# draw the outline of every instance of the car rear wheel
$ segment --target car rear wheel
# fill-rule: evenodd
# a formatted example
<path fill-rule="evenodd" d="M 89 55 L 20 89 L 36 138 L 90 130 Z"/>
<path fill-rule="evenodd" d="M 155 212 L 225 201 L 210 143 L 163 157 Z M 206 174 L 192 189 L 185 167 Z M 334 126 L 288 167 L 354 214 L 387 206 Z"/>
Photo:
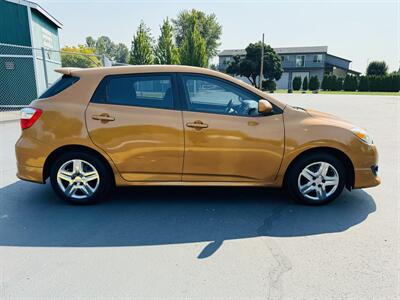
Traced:
<path fill-rule="evenodd" d="M 300 159 L 295 163 L 289 172 L 287 183 L 289 191 L 294 198 L 294 199 L 303 203 L 314 205 L 321 205 L 326 204 L 336 199 L 341 193 L 345 185 L 345 171 L 343 163 L 338 159 L 336 157 L 329 154 L 322 153 L 318 154 L 316 153 Z"/>
<path fill-rule="evenodd" d="M 63 155 L 56 160 L 52 166 L 50 176 L 50 180 L 53 188 L 58 195 L 65 200 L 71 203 L 78 204 L 90 204 L 95 202 L 107 195 L 110 190 L 112 181 L 109 172 L 103 162 L 96 157 L 87 153 L 77 151 L 79 152 L 68 153 Z"/>

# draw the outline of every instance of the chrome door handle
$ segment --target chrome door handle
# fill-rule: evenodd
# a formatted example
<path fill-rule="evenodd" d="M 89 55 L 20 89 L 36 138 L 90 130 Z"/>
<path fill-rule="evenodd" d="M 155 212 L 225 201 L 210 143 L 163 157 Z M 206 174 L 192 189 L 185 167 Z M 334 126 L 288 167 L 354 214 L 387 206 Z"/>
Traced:
<path fill-rule="evenodd" d="M 208 128 L 208 124 L 206 124 L 201 121 L 193 121 L 195 122 L 190 122 L 186 123 L 186 126 L 189 127 L 199 129 Z"/>
<path fill-rule="evenodd" d="M 114 121 L 115 119 L 115 117 L 113 117 L 105 113 L 98 115 L 92 115 L 92 119 L 94 120 L 98 120 L 107 122 L 110 121 Z"/>

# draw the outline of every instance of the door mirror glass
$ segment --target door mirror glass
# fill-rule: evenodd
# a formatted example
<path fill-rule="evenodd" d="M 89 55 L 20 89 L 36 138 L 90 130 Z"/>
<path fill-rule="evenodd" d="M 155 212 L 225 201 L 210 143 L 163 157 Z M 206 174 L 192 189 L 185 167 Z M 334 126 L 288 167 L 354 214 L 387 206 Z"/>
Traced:
<path fill-rule="evenodd" d="M 272 112 L 273 108 L 270 102 L 264 99 L 260 99 L 258 103 L 258 109 L 259 113 L 263 114 L 267 114 Z"/>

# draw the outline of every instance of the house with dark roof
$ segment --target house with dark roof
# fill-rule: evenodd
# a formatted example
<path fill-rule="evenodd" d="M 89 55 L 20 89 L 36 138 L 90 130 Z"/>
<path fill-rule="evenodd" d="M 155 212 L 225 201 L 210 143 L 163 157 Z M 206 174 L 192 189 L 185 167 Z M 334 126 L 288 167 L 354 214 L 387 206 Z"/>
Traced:
<path fill-rule="evenodd" d="M 292 47 L 274 48 L 275 52 L 280 55 L 282 61 L 283 73 L 280 80 L 277 81 L 277 89 L 291 89 L 293 77 L 301 77 L 303 81 L 304 76 L 305 77 L 317 76 L 321 82 L 323 78 L 324 74 L 333 74 L 339 77 L 344 77 L 348 74 L 357 75 L 361 73 L 350 69 L 350 60 L 328 53 L 328 46 L 312 46 L 310 47 Z M 218 54 L 219 58 L 219 70 L 225 72 L 227 67 L 233 59 L 234 56 L 244 57 L 246 53 L 245 49 L 234 49 L 230 50 L 224 50 Z"/>

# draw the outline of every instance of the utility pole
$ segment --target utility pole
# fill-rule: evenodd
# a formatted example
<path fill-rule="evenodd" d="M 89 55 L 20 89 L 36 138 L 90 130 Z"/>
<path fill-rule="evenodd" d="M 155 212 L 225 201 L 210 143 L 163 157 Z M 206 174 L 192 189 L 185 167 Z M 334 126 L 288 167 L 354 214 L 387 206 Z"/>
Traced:
<path fill-rule="evenodd" d="M 260 70 L 259 81 L 259 88 L 261 91 L 262 87 L 263 75 L 264 59 L 264 32 L 262 35 L 261 56 Z"/>

